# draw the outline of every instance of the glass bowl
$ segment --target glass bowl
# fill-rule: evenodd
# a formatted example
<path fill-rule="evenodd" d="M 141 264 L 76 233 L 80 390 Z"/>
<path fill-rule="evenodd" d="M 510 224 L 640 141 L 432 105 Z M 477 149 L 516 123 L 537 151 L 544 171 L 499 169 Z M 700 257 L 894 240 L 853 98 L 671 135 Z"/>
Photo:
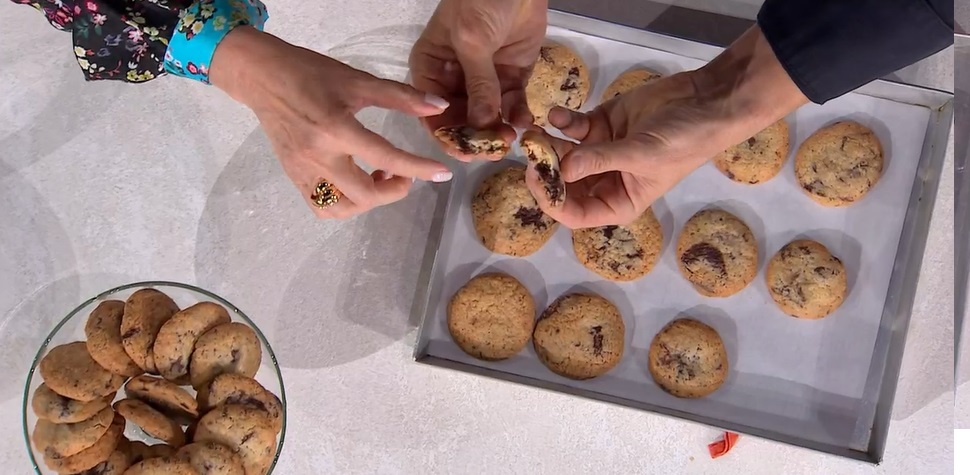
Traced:
<path fill-rule="evenodd" d="M 125 300 L 134 292 L 143 288 L 154 288 L 168 295 L 183 309 L 198 302 L 207 301 L 217 303 L 225 307 L 233 321 L 245 323 L 254 330 L 262 346 L 262 362 L 254 379 L 280 398 L 282 409 L 282 428 L 277 437 L 276 451 L 267 473 L 272 473 L 283 447 L 286 428 L 286 397 L 281 372 L 275 355 L 265 336 L 249 317 L 228 301 L 213 293 L 191 285 L 164 281 L 148 281 L 128 284 L 105 291 L 79 305 L 56 325 L 38 350 L 27 375 L 22 406 L 23 433 L 31 463 L 36 473 L 44 475 L 57 473 L 45 467 L 42 453 L 38 453 L 31 442 L 30 436 L 38 419 L 31 408 L 31 397 L 42 381 L 37 369 L 40 361 L 52 347 L 71 342 L 85 340 L 84 328 L 87 318 L 97 305 L 106 300 Z M 126 426 L 125 435 L 129 440 L 142 442 L 151 445 L 161 442 L 149 437 L 130 421 Z M 123 398 L 124 389 L 120 389 L 116 401 Z M 184 387 L 194 396 L 196 392 L 190 387 Z"/>

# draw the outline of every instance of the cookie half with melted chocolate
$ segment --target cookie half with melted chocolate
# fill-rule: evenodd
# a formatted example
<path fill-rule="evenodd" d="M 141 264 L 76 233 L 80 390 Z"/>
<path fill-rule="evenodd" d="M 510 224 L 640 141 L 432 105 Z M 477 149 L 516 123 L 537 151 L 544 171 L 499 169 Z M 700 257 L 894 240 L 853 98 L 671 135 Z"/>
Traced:
<path fill-rule="evenodd" d="M 542 200 L 547 202 L 551 207 L 559 207 L 564 204 L 566 195 L 565 183 L 561 174 L 559 155 L 546 137 L 544 133 L 530 129 L 524 133 L 520 143 L 527 156 L 529 169 L 535 173 L 526 174 L 528 180 L 532 174 L 534 181 L 540 185 L 542 192 Z"/>
<path fill-rule="evenodd" d="M 509 144 L 497 130 L 479 129 L 465 125 L 439 127 L 434 133 L 435 137 L 449 149 L 456 150 L 463 155 L 480 156 L 497 159 L 503 157 L 508 153 L 510 148 Z"/>

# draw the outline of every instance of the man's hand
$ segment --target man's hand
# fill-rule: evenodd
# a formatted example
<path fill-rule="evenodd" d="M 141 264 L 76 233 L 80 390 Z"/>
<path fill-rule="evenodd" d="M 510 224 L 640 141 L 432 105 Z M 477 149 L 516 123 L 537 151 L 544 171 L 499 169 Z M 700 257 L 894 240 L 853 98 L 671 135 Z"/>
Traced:
<path fill-rule="evenodd" d="M 449 106 L 443 99 L 419 91 L 408 85 L 376 77 L 309 50 L 295 46 L 251 28 L 241 27 L 232 31 L 217 49 L 210 75 L 213 84 L 253 110 L 262 125 L 285 172 L 299 190 L 316 215 L 322 218 L 347 218 L 376 207 L 394 202 L 406 196 L 414 179 L 439 182 L 451 179 L 451 174 L 443 164 L 398 149 L 383 138 L 367 129 L 355 119 L 354 113 L 367 106 L 382 107 L 421 117 L 440 114 Z M 319 182 L 324 180 L 335 186 L 343 196 L 332 206 L 321 209 L 313 205 L 310 198 Z M 378 170 L 370 175 L 357 166 L 352 157 L 357 157 Z"/>
<path fill-rule="evenodd" d="M 547 0 L 442 0 L 411 52 L 409 60 L 413 84 L 416 88 L 446 98 L 452 105 L 443 115 L 423 118 L 422 122 L 431 131 L 443 126 L 468 124 L 474 127 L 498 129 L 509 142 L 514 141 L 515 131 L 501 122 L 503 118 L 515 126 L 526 127 L 533 121 L 525 99 L 525 88 L 545 37 L 547 10 Z M 455 156 L 467 161 L 469 157 Z"/>

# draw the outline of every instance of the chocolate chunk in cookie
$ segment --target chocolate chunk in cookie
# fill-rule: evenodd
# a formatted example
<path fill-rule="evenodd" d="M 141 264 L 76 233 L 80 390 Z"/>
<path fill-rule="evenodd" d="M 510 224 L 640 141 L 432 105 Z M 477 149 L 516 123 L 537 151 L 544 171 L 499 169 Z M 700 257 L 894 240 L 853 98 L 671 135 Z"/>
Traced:
<path fill-rule="evenodd" d="M 46 384 L 42 383 L 34 392 L 31 401 L 32 408 L 38 418 L 45 419 L 57 424 L 75 423 L 87 420 L 109 406 L 115 395 L 114 393 L 88 402 L 77 401 L 60 395 L 49 388 Z"/>
<path fill-rule="evenodd" d="M 485 179 L 479 187 L 471 203 L 472 218 L 476 232 L 485 247 L 495 253 L 521 257 L 529 255 L 539 250 L 552 236 L 557 228 L 558 223 L 542 211 L 526 184 L 526 170 L 520 166 L 514 166 L 503 170 Z"/>
<path fill-rule="evenodd" d="M 561 106 L 577 111 L 589 96 L 590 84 L 588 68 L 580 56 L 570 48 L 560 43 L 549 42 L 540 48 L 539 57 L 526 88 L 526 95 L 529 108 L 534 116 L 534 123 L 541 126 L 546 125 L 548 112 L 555 106 Z"/>
<path fill-rule="evenodd" d="M 523 135 L 520 144 L 527 156 L 529 171 L 526 178 L 535 184 L 535 188 L 541 189 L 543 193 L 532 193 L 536 198 L 542 200 L 553 207 L 560 207 L 564 204 L 566 196 L 565 183 L 561 175 L 559 156 L 547 137 L 542 131 L 528 130 Z"/>
<path fill-rule="evenodd" d="M 737 217 L 725 211 L 717 209 L 699 211 L 687 221 L 678 240 L 677 252 L 679 268 L 682 274 L 694 287 L 702 295 L 713 297 L 724 297 L 735 294 L 745 288 L 754 278 L 757 272 L 758 256 L 757 242 L 747 225 Z"/>
<path fill-rule="evenodd" d="M 624 355 L 625 325 L 618 309 L 606 299 L 595 295 L 579 294 L 569 294 L 559 298 L 544 311 L 536 324 L 533 336 L 534 348 L 541 362 L 553 372 L 565 377 L 578 380 L 590 379 L 607 373 L 617 365 Z"/>
<path fill-rule="evenodd" d="M 442 127 L 434 131 L 434 136 L 448 147 L 456 150 L 464 155 L 476 155 L 500 158 L 506 155 L 510 148 L 508 143 L 497 130 L 478 129 L 465 125 L 463 126 L 454 126 Z"/>
<path fill-rule="evenodd" d="M 831 254 L 825 246 L 817 242 L 809 240 L 795 240 L 785 246 L 769 260 L 765 276 L 769 292 L 776 303 L 785 313 L 799 318 L 812 319 L 820 319 L 830 314 L 842 305 L 847 293 L 847 279 L 846 270 L 841 260 Z"/>

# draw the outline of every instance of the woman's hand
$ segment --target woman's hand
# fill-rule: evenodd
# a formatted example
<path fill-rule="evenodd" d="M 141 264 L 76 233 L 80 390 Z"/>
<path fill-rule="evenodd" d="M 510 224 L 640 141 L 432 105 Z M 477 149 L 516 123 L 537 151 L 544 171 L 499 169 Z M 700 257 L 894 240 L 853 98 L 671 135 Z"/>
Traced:
<path fill-rule="evenodd" d="M 396 148 L 382 137 L 368 130 L 354 118 L 354 114 L 364 107 L 373 106 L 396 110 L 418 117 L 438 115 L 448 108 L 448 103 L 439 97 L 423 93 L 405 84 L 378 78 L 315 52 L 289 44 L 272 36 L 247 27 L 240 27 L 233 30 L 220 44 L 214 56 L 210 74 L 211 82 L 254 111 L 266 133 L 285 172 L 317 215 L 322 218 L 346 218 L 401 199 L 406 196 L 414 179 L 438 182 L 450 180 L 452 175 L 444 165 Z M 331 183 L 343 195 L 333 206 L 318 208 L 310 198 L 320 181 Z M 352 157 L 356 157 L 378 170 L 370 175 L 356 165 Z"/>
<path fill-rule="evenodd" d="M 452 105 L 445 114 L 421 119 L 430 132 L 440 127 L 467 124 L 477 128 L 492 128 L 500 131 L 509 142 L 514 141 L 515 133 L 511 126 L 502 124 L 502 117 L 519 128 L 531 125 L 533 117 L 526 102 L 525 89 L 545 36 L 547 13 L 547 0 L 442 0 L 410 54 L 409 62 L 413 84 L 417 88 L 446 98 Z M 471 158 L 455 154 L 456 158 L 467 161 Z"/>
<path fill-rule="evenodd" d="M 709 159 L 727 148 L 751 137 L 808 101 L 777 61 L 758 28 L 754 27 L 717 58 L 703 68 L 666 77 L 614 98 L 586 114 L 557 108 L 550 112 L 549 121 L 568 137 L 581 141 L 579 145 L 563 140 L 553 142 L 560 155 L 562 176 L 567 183 L 566 203 L 557 209 L 540 202 L 545 212 L 564 225 L 574 229 L 632 222 L 656 200 Z"/>

